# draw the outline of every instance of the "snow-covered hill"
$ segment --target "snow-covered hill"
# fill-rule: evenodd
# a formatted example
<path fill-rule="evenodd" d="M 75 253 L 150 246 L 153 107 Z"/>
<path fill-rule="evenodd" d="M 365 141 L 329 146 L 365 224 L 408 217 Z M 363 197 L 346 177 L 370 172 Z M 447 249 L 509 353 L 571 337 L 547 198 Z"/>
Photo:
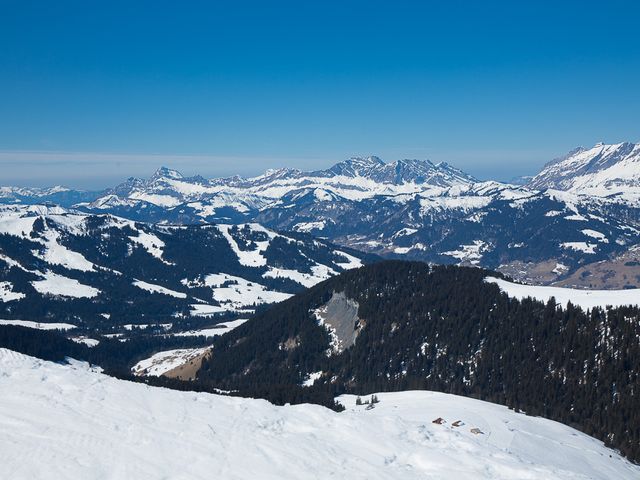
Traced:
<path fill-rule="evenodd" d="M 37 321 L 64 321 L 73 325 L 91 324 L 95 326 L 171 322 L 172 318 L 221 314 L 228 312 L 250 312 L 259 305 L 282 301 L 294 293 L 347 269 L 360 266 L 365 256 L 304 235 L 284 235 L 254 223 L 237 225 L 155 226 L 131 221 L 110 215 L 96 215 L 73 212 L 57 206 L 0 206 L 0 317 Z"/>
<path fill-rule="evenodd" d="M 632 479 L 640 477 L 640 469 L 592 438 L 559 423 L 515 413 L 507 408 L 476 400 L 431 392 L 378 393 L 379 401 L 372 410 L 356 404 L 355 396 L 339 397 L 347 410 L 339 414 L 315 405 L 277 407 L 265 401 L 169 390 L 118 380 L 90 370 L 86 364 L 73 362 L 69 365 L 53 364 L 0 348 L 0 445 L 0 477 L 22 479 L 180 478 L 273 479 L 297 478 L 402 479 L 422 478 L 445 479 Z M 444 423 L 432 423 L 440 417 Z"/>

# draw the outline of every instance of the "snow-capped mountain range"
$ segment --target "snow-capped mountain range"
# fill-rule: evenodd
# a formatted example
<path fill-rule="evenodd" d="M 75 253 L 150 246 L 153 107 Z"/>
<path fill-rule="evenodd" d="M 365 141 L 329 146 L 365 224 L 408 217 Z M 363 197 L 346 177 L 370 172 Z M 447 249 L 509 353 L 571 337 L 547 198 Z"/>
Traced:
<path fill-rule="evenodd" d="M 295 169 L 285 169 L 269 170 L 262 175 L 252 178 L 233 177 L 208 180 L 199 176 L 184 178 L 179 172 L 163 167 L 159 169 L 147 180 L 131 178 L 124 183 L 109 190 L 92 202 L 76 205 L 87 209 L 136 208 L 142 202 L 167 209 L 174 209 L 179 206 L 189 215 L 209 220 L 226 215 L 250 215 L 252 211 L 264 209 L 278 202 L 280 198 L 295 193 L 312 192 L 317 200 L 341 199 L 360 201 L 380 195 L 385 196 L 423 192 L 426 187 L 439 191 L 455 185 L 467 185 L 475 182 L 474 178 L 444 163 L 435 165 L 429 161 L 405 160 L 387 163 L 376 157 L 353 158 L 337 164 L 327 170 L 305 172 Z"/>
<path fill-rule="evenodd" d="M 309 233 L 342 245 L 386 256 L 398 256 L 440 263 L 474 264 L 501 270 L 519 279 L 542 283 L 562 281 L 587 265 L 616 258 L 640 242 L 640 145 L 624 143 L 577 149 L 565 157 L 551 162 L 524 186 L 491 181 L 480 181 L 448 164 L 419 160 L 403 160 L 387 163 L 376 157 L 351 158 L 325 170 L 306 172 L 294 169 L 270 170 L 255 178 L 236 177 L 208 179 L 199 176 L 184 177 L 177 171 L 162 167 L 147 180 L 131 178 L 118 186 L 101 192 L 49 191 L 2 190 L 1 202 L 49 202 L 91 213 L 109 213 L 137 221 L 175 224 L 256 222 L 273 229 Z M 615 286 L 637 286 L 640 282 L 634 275 L 617 278 L 615 267 L 596 278 L 571 276 L 574 285 L 607 287 L 616 277 Z"/>
<path fill-rule="evenodd" d="M 200 176 L 185 177 L 177 171 L 164 167 L 160 168 L 147 180 L 131 178 L 116 187 L 100 192 L 76 192 L 78 197 L 94 198 L 87 202 L 76 202 L 77 206 L 92 209 L 105 209 L 121 206 L 134 206 L 144 201 L 157 207 L 174 208 L 179 205 L 185 205 L 200 213 L 203 218 L 211 216 L 211 210 L 217 207 L 231 207 L 241 212 L 266 206 L 286 194 L 301 189 L 318 190 L 318 195 L 331 194 L 352 200 L 360 200 L 378 195 L 392 195 L 422 192 L 425 188 L 438 190 L 477 182 L 473 177 L 445 163 L 435 164 L 427 160 L 403 160 L 387 163 L 376 157 L 354 158 L 341 162 L 326 170 L 306 172 L 295 169 L 285 169 L 269 170 L 262 175 L 251 178 L 233 177 L 213 179 L 206 179 Z M 0 191 L 0 197 L 4 203 L 39 200 L 72 206 L 69 201 L 59 197 L 61 193 L 75 192 L 60 186 L 50 189 L 29 189 L 4 186 Z M 206 201 L 209 209 L 202 208 L 194 202 Z"/>

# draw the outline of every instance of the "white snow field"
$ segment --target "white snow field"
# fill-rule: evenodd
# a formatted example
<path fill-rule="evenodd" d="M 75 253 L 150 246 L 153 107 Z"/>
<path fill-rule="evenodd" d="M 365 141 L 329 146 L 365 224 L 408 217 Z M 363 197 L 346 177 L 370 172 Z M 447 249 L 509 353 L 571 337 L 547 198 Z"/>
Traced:
<path fill-rule="evenodd" d="M 265 401 L 155 388 L 108 377 L 79 362 L 62 365 L 36 359 L 0 348 L 0 477 L 14 480 L 174 479 L 368 479 L 640 479 L 640 467 L 633 465 L 596 440 L 559 423 L 515 413 L 507 408 L 471 399 L 430 392 L 409 392 L 378 394 L 380 401 L 373 410 L 355 404 L 355 396 L 339 397 L 348 409 L 340 414 L 315 405 L 277 407 Z M 440 416 L 447 422 L 441 425 L 431 422 Z"/>
<path fill-rule="evenodd" d="M 157 293 L 165 295 L 172 296 L 178 298 L 187 298 L 187 295 L 184 293 L 175 291 L 162 286 L 150 283 L 140 280 L 134 280 L 133 285 L 143 290 L 145 290 L 151 293 Z"/>
<path fill-rule="evenodd" d="M 75 342 L 78 343 L 86 345 L 89 347 L 93 347 L 97 346 L 100 342 L 99 340 L 91 338 L 84 336 L 77 336 L 75 337 L 71 337 L 70 339 Z"/>
<path fill-rule="evenodd" d="M 274 291 L 269 289 L 263 285 L 249 281 L 243 278 L 223 273 L 208 275 L 204 280 L 205 285 L 212 288 L 213 292 L 213 298 L 221 304 L 220 306 L 223 311 L 242 311 L 248 307 L 260 304 L 281 302 L 291 297 L 291 294 Z"/>
<path fill-rule="evenodd" d="M 48 271 L 43 274 L 44 279 L 30 282 L 35 290 L 42 294 L 47 294 L 57 296 L 62 296 L 76 298 L 92 298 L 100 294 L 100 290 L 90 286 L 85 285 L 74 279 Z"/>
<path fill-rule="evenodd" d="M 238 319 L 218 324 L 213 327 L 196 330 L 192 330 L 176 333 L 172 335 L 176 336 L 200 336 L 213 337 L 225 334 L 236 328 L 241 325 L 247 321 L 247 319 Z"/>
<path fill-rule="evenodd" d="M 565 306 L 570 301 L 573 305 L 577 305 L 585 309 L 590 309 L 594 307 L 603 307 L 610 306 L 614 307 L 632 305 L 640 305 L 640 289 L 616 290 L 586 290 L 567 288 L 544 286 L 537 286 L 517 284 L 505 280 L 492 277 L 487 277 L 484 281 L 497 284 L 503 292 L 510 296 L 521 300 L 528 297 L 531 297 L 544 302 L 548 301 L 551 297 L 555 297 L 556 302 Z"/>
<path fill-rule="evenodd" d="M 62 330 L 70 330 L 78 327 L 72 324 L 66 323 L 45 323 L 33 321 L 23 320 L 5 320 L 0 320 L 0 325 L 13 325 L 43 330 L 53 330 L 57 329 Z"/>
<path fill-rule="evenodd" d="M 13 284 L 10 282 L 0 282 L 0 302 L 9 302 L 15 300 L 19 300 L 26 297 L 26 295 L 22 293 L 13 291 Z"/>

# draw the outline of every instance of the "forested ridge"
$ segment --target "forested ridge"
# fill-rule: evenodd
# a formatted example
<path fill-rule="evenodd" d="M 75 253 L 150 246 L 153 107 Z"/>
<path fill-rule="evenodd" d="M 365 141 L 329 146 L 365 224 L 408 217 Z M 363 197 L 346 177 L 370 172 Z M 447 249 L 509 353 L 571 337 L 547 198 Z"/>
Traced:
<path fill-rule="evenodd" d="M 483 281 L 490 272 L 481 269 L 444 266 L 430 267 L 423 263 L 390 261 L 344 273 L 277 305 L 215 342 L 216 355 L 203 364 L 198 381 L 214 383 L 222 388 L 251 392 L 267 391 L 270 384 L 289 385 L 294 393 L 311 372 L 323 372 L 314 390 L 363 394 L 378 391 L 428 389 L 469 396 L 505 405 L 531 415 L 540 415 L 575 427 L 604 441 L 635 461 L 640 460 L 640 403 L 637 399 L 640 367 L 640 312 L 638 308 L 595 309 L 587 313 L 571 304 L 566 307 L 532 300 L 517 301 L 502 293 L 496 285 Z M 365 325 L 353 346 L 338 354 L 327 355 L 331 337 L 325 327 L 319 325 L 313 311 L 327 302 L 334 292 L 342 292 L 359 303 L 358 316 Z"/>

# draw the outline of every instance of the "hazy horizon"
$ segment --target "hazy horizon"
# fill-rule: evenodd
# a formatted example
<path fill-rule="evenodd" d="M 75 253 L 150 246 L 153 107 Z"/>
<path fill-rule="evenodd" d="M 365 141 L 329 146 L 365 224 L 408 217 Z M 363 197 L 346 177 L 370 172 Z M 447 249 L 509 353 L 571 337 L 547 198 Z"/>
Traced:
<path fill-rule="evenodd" d="M 476 161 L 467 159 L 449 158 L 420 157 L 407 155 L 390 158 L 374 152 L 370 153 L 346 155 L 340 158 L 279 158 L 194 155 L 129 154 L 66 152 L 0 152 L 0 165 L 21 173 L 13 176 L 3 173 L 0 187 L 6 186 L 39 188 L 59 185 L 74 189 L 96 190 L 111 187 L 131 177 L 148 178 L 159 168 L 166 167 L 178 171 L 186 177 L 200 175 L 209 179 L 238 175 L 246 177 L 258 176 L 269 169 L 288 168 L 310 171 L 326 169 L 349 158 L 377 156 L 387 163 L 405 159 L 429 160 L 434 163 L 445 162 L 481 180 L 495 180 L 505 182 L 523 176 L 534 175 L 548 162 L 573 150 L 576 146 L 561 152 L 552 154 L 533 165 L 527 162 L 526 168 L 513 167 L 505 172 L 503 162 L 497 160 L 494 152 L 469 152 Z M 511 160 L 523 160 L 522 152 L 503 152 L 502 155 L 509 155 Z M 599 142 L 580 147 L 590 147 Z"/>

